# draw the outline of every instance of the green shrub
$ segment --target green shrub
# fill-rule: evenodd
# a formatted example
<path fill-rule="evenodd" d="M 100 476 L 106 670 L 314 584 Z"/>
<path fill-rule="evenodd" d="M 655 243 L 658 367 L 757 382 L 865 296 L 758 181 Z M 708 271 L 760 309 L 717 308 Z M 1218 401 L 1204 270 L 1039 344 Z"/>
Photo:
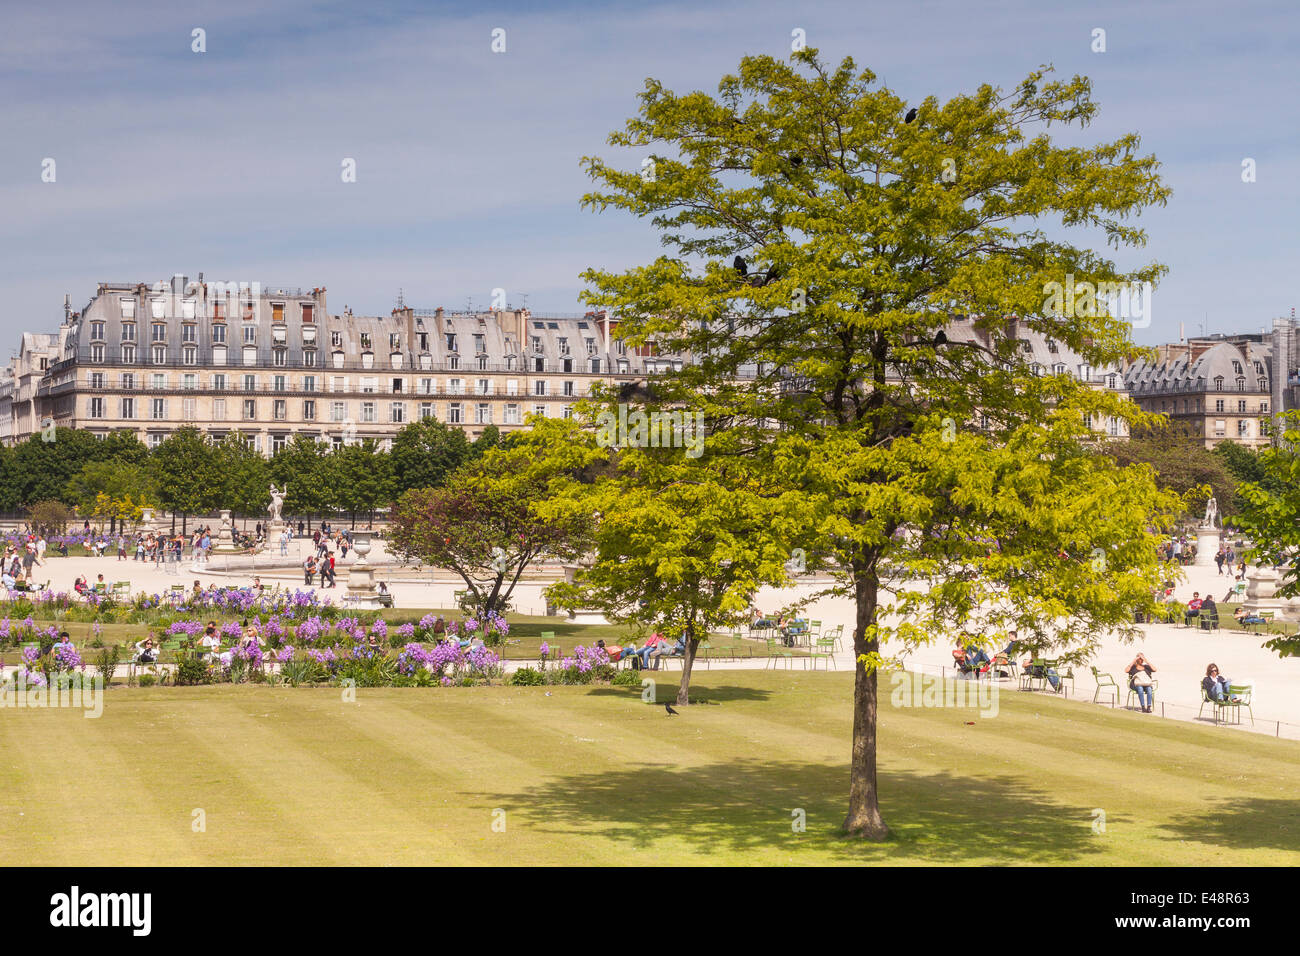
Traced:
<path fill-rule="evenodd" d="M 521 667 L 508 677 L 506 683 L 513 686 L 537 686 L 546 684 L 545 675 L 537 669 L 529 667 Z"/>
<path fill-rule="evenodd" d="M 150 687 L 157 683 L 157 678 L 151 673 L 145 673 L 138 676 L 138 685 L 143 688 Z"/>
<path fill-rule="evenodd" d="M 211 672 L 206 662 L 201 659 L 193 657 L 186 657 L 179 662 L 176 670 L 175 683 L 182 686 L 191 686 L 212 683 L 212 678 Z"/>
<path fill-rule="evenodd" d="M 101 646 L 93 662 L 103 677 L 103 687 L 108 687 L 111 683 L 119 662 L 120 647 L 114 644 L 109 646 Z"/>
<path fill-rule="evenodd" d="M 639 672 L 631 669 L 617 671 L 611 679 L 610 683 L 615 686 L 625 686 L 640 687 L 642 679 Z"/>

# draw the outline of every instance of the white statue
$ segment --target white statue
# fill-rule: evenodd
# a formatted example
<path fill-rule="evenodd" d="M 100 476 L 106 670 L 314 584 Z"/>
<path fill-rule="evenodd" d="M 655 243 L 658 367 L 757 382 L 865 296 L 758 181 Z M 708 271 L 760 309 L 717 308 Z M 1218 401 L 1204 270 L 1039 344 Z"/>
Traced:
<path fill-rule="evenodd" d="M 284 497 L 287 493 L 287 482 L 283 489 L 278 490 L 273 482 L 270 487 L 271 501 L 267 509 L 270 515 L 270 520 L 272 524 L 281 522 L 281 513 L 284 501 Z"/>
<path fill-rule="evenodd" d="M 1203 527 L 1211 528 L 1217 527 L 1218 523 L 1217 501 L 1215 497 L 1211 496 L 1207 503 Z"/>

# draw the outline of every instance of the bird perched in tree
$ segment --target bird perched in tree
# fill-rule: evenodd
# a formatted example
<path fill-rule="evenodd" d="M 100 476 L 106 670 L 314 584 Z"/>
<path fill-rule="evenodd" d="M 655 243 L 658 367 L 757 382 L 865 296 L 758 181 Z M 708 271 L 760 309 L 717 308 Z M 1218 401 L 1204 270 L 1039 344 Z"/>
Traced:
<path fill-rule="evenodd" d="M 936 334 L 934 340 L 934 346 L 940 346 L 946 344 L 948 340 L 944 330 L 940 329 Z"/>
<path fill-rule="evenodd" d="M 631 403 L 635 402 L 646 403 L 653 403 L 658 400 L 658 396 L 643 379 L 622 384 L 619 391 L 619 401 L 623 403 Z"/>
<path fill-rule="evenodd" d="M 797 154 L 792 154 L 789 158 L 789 162 L 796 167 L 800 167 L 803 162 L 802 158 Z"/>
<path fill-rule="evenodd" d="M 678 712 L 672 707 L 670 703 L 665 703 L 665 708 L 668 716 L 678 715 Z"/>
<path fill-rule="evenodd" d="M 908 112 L 905 117 L 905 123 L 909 124 L 913 122 L 916 118 L 918 112 L 916 108 L 911 108 Z"/>
<path fill-rule="evenodd" d="M 733 259 L 733 267 L 741 278 L 746 277 L 748 271 L 746 262 L 744 258 L 738 255 Z"/>

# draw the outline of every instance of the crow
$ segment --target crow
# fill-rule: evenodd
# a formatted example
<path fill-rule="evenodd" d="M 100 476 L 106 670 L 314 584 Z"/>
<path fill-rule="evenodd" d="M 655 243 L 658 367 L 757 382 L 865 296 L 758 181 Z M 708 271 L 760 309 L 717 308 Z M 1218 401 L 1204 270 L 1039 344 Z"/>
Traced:
<path fill-rule="evenodd" d="M 670 703 L 665 703 L 665 708 L 668 716 L 678 715 L 678 712 L 672 707 Z"/>
<path fill-rule="evenodd" d="M 733 266 L 736 271 L 743 279 L 747 274 L 747 265 L 744 258 L 738 255 L 737 255 L 733 261 Z"/>
<path fill-rule="evenodd" d="M 796 167 L 800 167 L 803 162 L 802 158 L 797 154 L 792 154 L 789 158 L 789 162 Z"/>
<path fill-rule="evenodd" d="M 911 108 L 908 112 L 905 117 L 905 123 L 910 124 L 916 119 L 918 110 L 915 108 Z"/>
<path fill-rule="evenodd" d="M 944 329 L 939 329 L 934 339 L 934 345 L 938 346 L 946 344 L 948 340 Z"/>
<path fill-rule="evenodd" d="M 623 383 L 620 387 L 618 400 L 622 403 L 653 403 L 658 401 L 658 394 L 643 380 Z"/>

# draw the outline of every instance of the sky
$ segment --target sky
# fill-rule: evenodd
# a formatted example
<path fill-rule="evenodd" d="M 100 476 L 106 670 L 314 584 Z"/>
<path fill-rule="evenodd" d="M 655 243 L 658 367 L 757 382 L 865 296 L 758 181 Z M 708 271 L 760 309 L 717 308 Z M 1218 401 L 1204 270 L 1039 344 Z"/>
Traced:
<path fill-rule="evenodd" d="M 1090 77 L 1101 114 L 1082 136 L 1097 143 L 1136 131 L 1174 193 L 1169 204 L 1143 214 L 1149 245 L 1115 256 L 1121 267 L 1159 261 L 1170 271 L 1154 294 L 1150 327 L 1134 331 L 1144 345 L 1207 332 L 1255 332 L 1297 307 L 1297 219 L 1300 203 L 1300 76 L 1294 51 L 1300 6 L 1289 2 L 1045 3 L 1041 0 L 910 2 L 809 2 L 415 3 L 217 2 L 19 4 L 4 0 L 0 12 L 0 348 L 16 349 L 20 332 L 56 329 L 66 292 L 79 310 L 102 281 L 154 282 L 175 273 L 280 288 L 327 286 L 329 311 L 385 315 L 401 296 L 416 308 L 488 306 L 494 288 L 536 312 L 581 312 L 582 270 L 635 266 L 662 252 L 651 226 L 625 213 L 584 211 L 582 156 L 619 157 L 604 139 L 636 112 L 636 95 L 650 76 L 672 89 L 713 91 L 745 54 L 789 55 L 796 29 L 831 62 L 849 54 L 905 99 L 946 98 L 986 83 L 1010 89 L 1041 63 Z M 356 182 L 343 182 L 342 164 L 355 160 Z M 1246 159 L 1254 160 L 1255 181 L 1242 182 Z M 505 52 L 491 49 L 497 29 L 504 30 Z M 205 52 L 195 52 L 194 30 L 203 29 Z M 1097 29 L 1105 31 L 1105 52 L 1095 52 Z"/>

